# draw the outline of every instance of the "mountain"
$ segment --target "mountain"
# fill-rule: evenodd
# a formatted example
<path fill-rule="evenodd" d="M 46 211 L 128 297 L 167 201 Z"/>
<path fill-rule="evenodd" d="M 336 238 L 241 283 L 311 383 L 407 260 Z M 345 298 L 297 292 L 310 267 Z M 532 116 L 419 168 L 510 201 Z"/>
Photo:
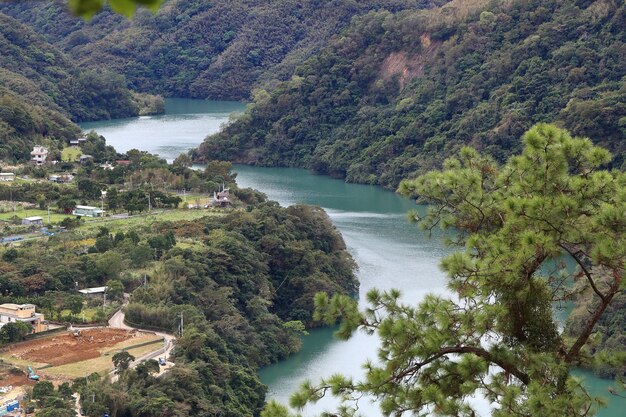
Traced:
<path fill-rule="evenodd" d="M 443 160 L 467 143 L 502 160 L 520 149 L 521 134 L 536 122 L 555 122 L 577 135 L 587 136 L 615 153 L 614 166 L 624 168 L 626 120 L 626 7 L 623 2 L 610 0 L 522 1 L 457 0 L 431 10 L 409 10 L 399 13 L 375 12 L 356 18 L 351 26 L 317 54 L 296 68 L 290 79 L 269 92 L 259 91 L 246 112 L 221 132 L 208 138 L 194 153 L 195 160 L 221 158 L 245 163 L 275 166 L 298 166 L 351 181 L 396 187 L 400 180 L 439 166 Z"/>
<path fill-rule="evenodd" d="M 43 35 L 52 43 L 60 47 L 82 66 L 94 69 L 105 67 L 125 76 L 134 90 L 161 94 L 167 96 L 222 99 L 248 99 L 253 88 L 259 85 L 273 85 L 275 80 L 288 79 L 296 65 L 317 52 L 334 36 L 349 25 L 352 18 L 370 11 L 383 9 L 395 12 L 406 9 L 426 8 L 445 3 L 446 0 L 375 0 L 366 2 L 354 0 L 281 0 L 263 1 L 237 0 L 210 2 L 199 0 L 168 0 L 155 15 L 141 10 L 133 19 L 129 20 L 108 11 L 100 12 L 89 23 L 68 14 L 64 0 L 41 2 L 29 1 L 0 5 L 0 10 L 24 22 Z"/>
<path fill-rule="evenodd" d="M 27 160 L 33 144 L 42 142 L 58 149 L 68 139 L 77 137 L 82 132 L 74 122 L 135 116 L 141 109 L 138 101 L 146 102 L 151 100 L 133 94 L 126 86 L 124 77 L 104 70 L 98 71 L 81 69 L 68 57 L 27 26 L 0 12 L 0 99 L 0 159 Z"/>

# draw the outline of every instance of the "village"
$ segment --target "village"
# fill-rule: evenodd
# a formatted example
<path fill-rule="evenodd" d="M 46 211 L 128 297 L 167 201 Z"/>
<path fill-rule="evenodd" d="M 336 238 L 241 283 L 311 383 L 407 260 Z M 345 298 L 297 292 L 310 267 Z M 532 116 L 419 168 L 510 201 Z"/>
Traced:
<path fill-rule="evenodd" d="M 229 209 L 239 204 L 238 198 L 231 193 L 230 186 L 232 180 L 222 167 L 218 167 L 218 172 L 208 174 L 190 169 L 190 164 L 177 165 L 177 161 L 170 165 L 156 156 L 137 151 L 124 155 L 117 154 L 111 147 L 105 145 L 104 138 L 91 134 L 84 138 L 72 139 L 60 153 L 40 144 L 32 148 L 30 164 L 12 166 L 0 161 L 0 243 L 38 238 L 92 222 L 101 222 L 126 219 L 135 216 L 156 215 L 179 210 L 200 210 Z M 89 148 L 94 155 L 82 152 Z M 53 155 L 62 157 L 52 160 Z"/>
<path fill-rule="evenodd" d="M 3 260 L 10 262 L 39 240 L 52 242 L 71 241 L 69 248 L 73 256 L 90 255 L 104 258 L 108 248 L 117 244 L 124 231 L 147 227 L 157 221 L 192 220 L 209 215 L 222 215 L 244 204 L 249 192 L 232 191 L 234 176 L 230 171 L 230 163 L 209 163 L 204 171 L 193 169 L 185 159 L 170 164 L 154 155 L 139 151 L 121 155 L 105 145 L 104 139 L 93 134 L 69 142 L 60 153 L 40 144 L 32 148 L 30 163 L 19 165 L 0 162 L 0 251 Z M 94 280 L 87 277 L 66 284 L 62 291 L 48 291 L 35 302 L 26 302 L 33 299 L 0 284 L 0 417 L 37 413 L 37 401 L 33 401 L 33 390 L 37 383 L 48 381 L 58 388 L 90 375 L 117 378 L 114 356 L 124 353 L 132 356 L 131 368 L 151 359 L 158 360 L 159 376 L 174 365 L 167 358 L 174 345 L 174 333 L 161 330 L 145 330 L 131 326 L 124 317 L 124 306 L 130 301 L 126 289 L 134 289 L 137 273 L 103 272 L 102 276 Z M 173 239 L 156 236 L 129 250 L 133 270 L 151 260 L 158 260 L 163 252 L 171 247 Z M 103 259 L 101 268 L 110 269 L 111 261 Z M 76 413 L 81 414 L 80 400 L 76 397 Z M 140 269 L 145 281 L 151 271 Z M 77 230 L 80 235 L 93 237 L 76 239 Z M 177 245 L 195 244 L 182 241 Z"/>

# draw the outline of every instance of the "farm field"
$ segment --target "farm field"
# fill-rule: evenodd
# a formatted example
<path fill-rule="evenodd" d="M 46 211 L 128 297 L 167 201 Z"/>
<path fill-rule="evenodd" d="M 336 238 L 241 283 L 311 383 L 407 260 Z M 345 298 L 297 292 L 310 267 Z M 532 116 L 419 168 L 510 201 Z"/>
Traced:
<path fill-rule="evenodd" d="M 73 378 L 96 372 L 103 373 L 112 368 L 112 356 L 119 351 L 124 350 L 137 357 L 158 349 L 161 338 L 152 333 L 106 328 L 83 329 L 80 336 L 76 337 L 69 332 L 44 338 L 16 344 L 8 347 L 0 354 L 0 358 L 5 362 L 20 367 L 32 366 L 43 379 Z"/>
<path fill-rule="evenodd" d="M 225 213 L 221 211 L 214 211 L 202 209 L 197 210 L 179 209 L 160 211 L 151 214 L 145 214 L 122 218 L 107 218 L 98 222 L 92 222 L 81 227 L 82 228 L 97 228 L 102 225 L 109 225 L 114 224 L 117 226 L 116 231 L 123 231 L 128 228 L 151 225 L 154 221 L 166 221 L 195 220 L 207 216 L 219 216 Z"/>

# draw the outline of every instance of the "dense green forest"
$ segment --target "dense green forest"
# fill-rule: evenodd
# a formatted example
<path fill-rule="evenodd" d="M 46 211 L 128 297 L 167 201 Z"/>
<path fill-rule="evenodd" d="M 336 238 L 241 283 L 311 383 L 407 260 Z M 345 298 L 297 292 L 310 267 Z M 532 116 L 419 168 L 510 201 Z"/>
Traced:
<path fill-rule="evenodd" d="M 613 166 L 620 168 L 624 162 L 626 123 L 626 8 L 622 1 L 518 1 L 497 2 L 474 0 L 452 2 L 438 9 L 396 13 L 376 12 L 355 19 L 352 25 L 318 54 L 298 66 L 291 79 L 270 92 L 258 91 L 253 104 L 238 120 L 207 140 L 195 153 L 196 160 L 215 157 L 253 164 L 307 167 L 319 173 L 345 178 L 349 181 L 396 187 L 400 180 L 439 166 L 445 157 L 468 143 L 501 161 L 520 149 L 519 136 L 535 123 L 543 121 L 556 122 L 577 135 L 588 136 L 614 153 Z"/>
<path fill-rule="evenodd" d="M 134 93 L 127 89 L 124 77 L 105 70 L 85 70 L 78 67 L 73 61 L 31 29 L 12 18 L 0 13 L 0 120 L 0 159 L 29 160 L 33 144 L 45 144 L 54 149 L 60 148 L 69 140 L 82 134 L 75 122 L 135 116 L 150 106 L 153 110 L 147 111 L 158 112 L 161 99 Z"/>
<path fill-rule="evenodd" d="M 88 385 L 79 379 L 73 386 L 86 398 L 97 392 L 97 402 L 85 401 L 83 407 L 89 416 L 101 416 L 107 411 L 116 416 L 224 416 L 237 417 L 258 415 L 264 403 L 266 389 L 255 374 L 258 368 L 281 359 L 300 349 L 300 336 L 305 324 L 310 325 L 313 307 L 313 295 L 318 291 L 351 295 L 357 289 L 352 260 L 341 237 L 321 209 L 308 206 L 279 207 L 277 203 L 266 201 L 259 192 L 257 201 L 245 209 L 226 213 L 215 212 L 194 220 L 132 222 L 120 221 L 71 229 L 43 241 L 26 243 L 16 247 L 0 249 L 0 291 L 4 302 L 32 302 L 49 317 L 73 304 L 76 281 L 81 286 L 107 285 L 111 288 L 133 292 L 126 319 L 135 325 L 155 327 L 175 332 L 181 311 L 185 319 L 184 335 L 177 340 L 174 352 L 176 368 L 159 379 L 150 374 L 151 361 L 130 370 L 114 385 L 93 375 Z"/>
<path fill-rule="evenodd" d="M 315 53 L 350 23 L 352 18 L 373 10 L 387 10 L 394 12 L 405 9 L 424 8 L 443 3 L 447 0 L 375 0 L 371 1 L 277 0 L 266 2 L 238 0 L 209 2 L 201 0 L 167 0 L 156 15 L 141 9 L 131 21 L 105 10 L 86 22 L 68 13 L 66 0 L 44 1 L 25 1 L 14 4 L 0 5 L 0 10 L 23 21 L 45 36 L 51 42 L 63 49 L 82 66 L 97 69 L 104 67 L 125 75 L 133 89 L 177 97 L 248 99 L 253 88 L 259 85 L 271 85 L 275 79 L 288 80 L 295 66 Z"/>

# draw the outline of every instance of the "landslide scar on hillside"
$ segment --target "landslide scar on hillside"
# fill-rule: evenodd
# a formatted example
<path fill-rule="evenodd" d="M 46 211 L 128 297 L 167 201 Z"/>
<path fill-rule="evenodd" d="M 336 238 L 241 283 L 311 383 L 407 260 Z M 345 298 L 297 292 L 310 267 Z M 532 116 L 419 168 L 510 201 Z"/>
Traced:
<path fill-rule="evenodd" d="M 422 48 L 420 54 L 413 54 L 401 51 L 393 52 L 386 57 L 381 66 L 380 73 L 380 78 L 387 80 L 393 77 L 398 77 L 399 86 L 399 90 L 402 91 L 404 87 L 414 79 L 423 76 L 426 63 L 433 57 L 436 50 L 441 42 L 436 41 L 432 41 L 428 34 L 421 34 L 420 39 Z"/>

